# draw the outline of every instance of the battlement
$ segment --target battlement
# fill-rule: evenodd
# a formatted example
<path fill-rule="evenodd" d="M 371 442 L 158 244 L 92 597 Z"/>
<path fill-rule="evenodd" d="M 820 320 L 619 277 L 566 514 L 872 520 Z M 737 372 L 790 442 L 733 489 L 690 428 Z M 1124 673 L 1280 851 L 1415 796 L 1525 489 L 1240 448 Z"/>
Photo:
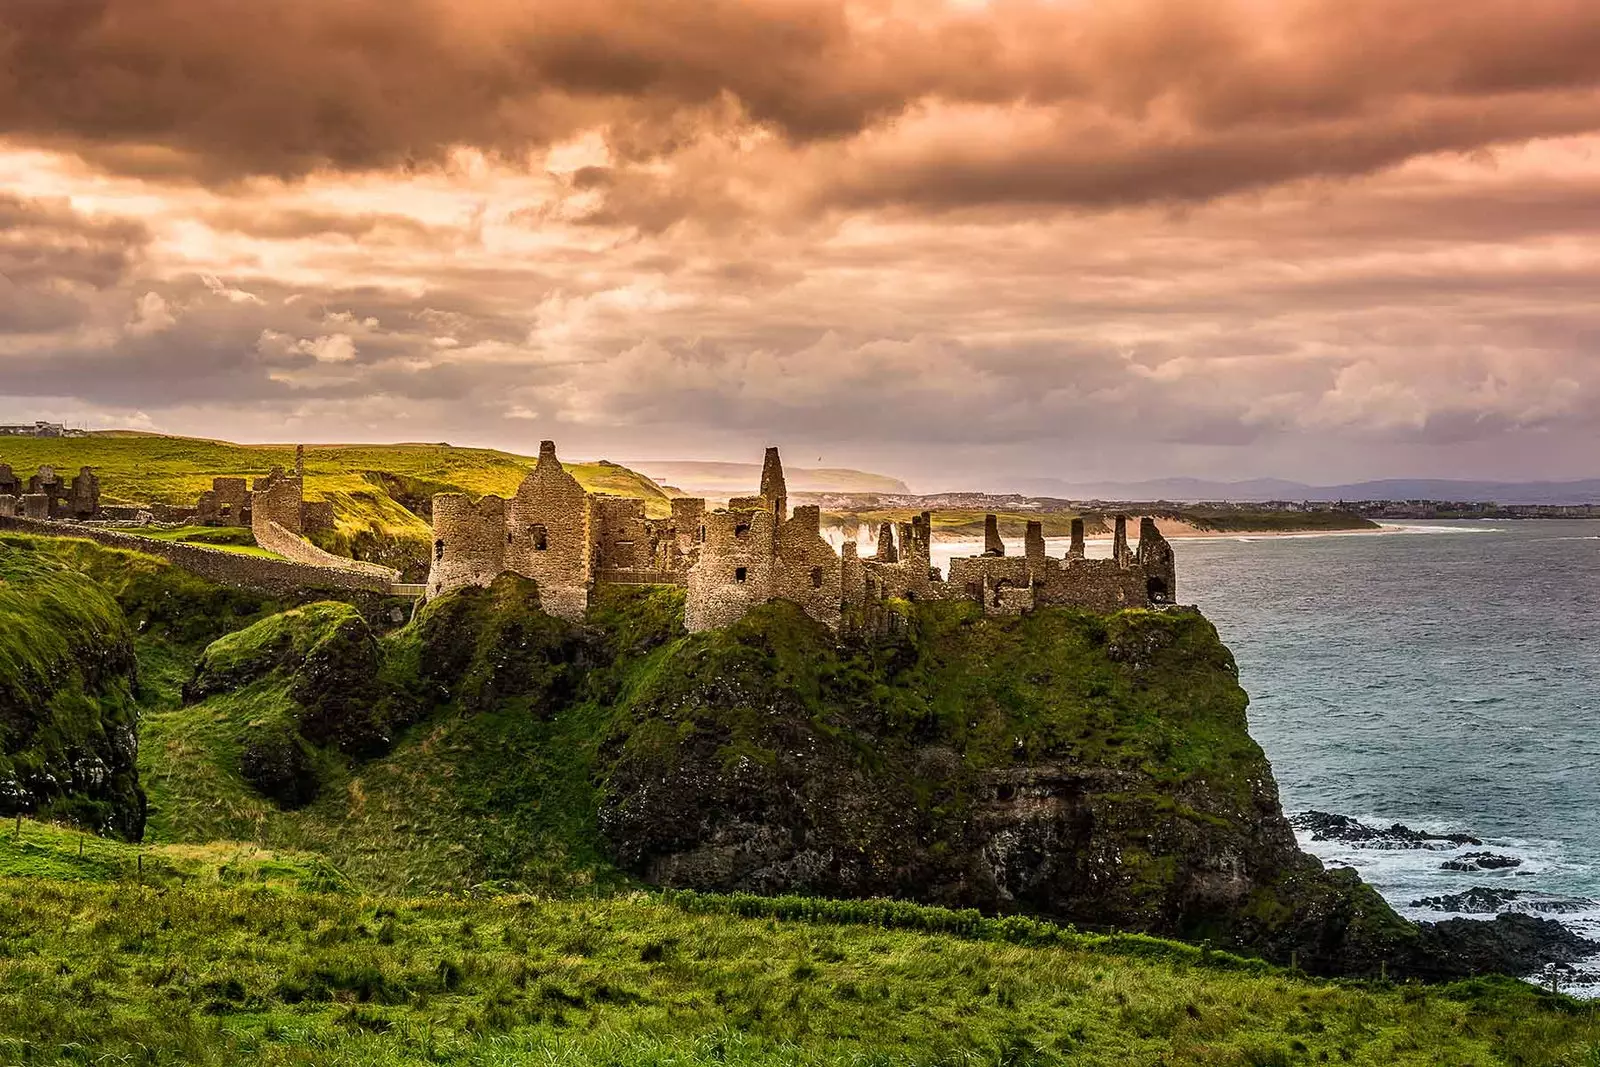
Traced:
<path fill-rule="evenodd" d="M 933 515 L 925 511 L 905 523 L 882 523 L 874 556 L 864 558 L 852 540 L 836 551 L 822 535 L 820 510 L 815 504 L 788 510 L 786 484 L 777 448 L 766 450 L 759 494 L 732 498 L 725 507 L 711 512 L 703 499 L 674 498 L 670 518 L 649 519 L 643 500 L 587 493 L 561 465 L 552 442 L 544 441 L 536 464 L 509 502 L 488 496 L 475 503 L 457 493 L 434 497 L 434 557 L 427 587 L 429 597 L 463 586 L 488 584 L 501 571 L 520 573 L 538 582 L 545 611 L 581 621 L 596 583 L 677 584 L 686 587 L 685 625 L 691 632 L 729 625 L 760 604 L 779 598 L 797 603 L 812 617 L 835 629 L 888 619 L 885 602 L 894 599 L 968 599 L 992 614 L 1014 614 L 1045 606 L 1073 606 L 1098 611 L 1172 604 L 1177 592 L 1173 551 L 1150 517 L 1141 519 L 1137 551 L 1129 546 L 1126 516 L 1116 516 L 1112 558 L 1089 560 L 1085 554 L 1083 520 L 1073 520 L 1070 547 L 1063 558 L 1050 557 L 1040 522 L 1028 523 L 1022 556 L 1007 556 L 995 515 L 986 516 L 983 554 L 951 561 L 948 579 L 932 567 Z"/>

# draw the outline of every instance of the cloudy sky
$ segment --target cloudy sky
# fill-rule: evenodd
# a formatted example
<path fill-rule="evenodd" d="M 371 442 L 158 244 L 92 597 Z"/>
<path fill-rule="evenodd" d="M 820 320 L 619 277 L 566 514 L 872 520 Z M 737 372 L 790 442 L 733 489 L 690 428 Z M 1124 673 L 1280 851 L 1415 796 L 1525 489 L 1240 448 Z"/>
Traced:
<path fill-rule="evenodd" d="M 1186 475 L 1339 481 L 1393 475 L 1550 478 L 1600 476 L 1600 5 L 1591 0 L 308 0 L 3 0 L 0 4 L 0 421 L 41 417 L 251 440 L 445 440 L 528 451 L 553 436 L 568 457 L 746 459 L 775 442 L 796 462 L 885 469 L 929 490 L 1043 474 L 1076 481 Z"/>

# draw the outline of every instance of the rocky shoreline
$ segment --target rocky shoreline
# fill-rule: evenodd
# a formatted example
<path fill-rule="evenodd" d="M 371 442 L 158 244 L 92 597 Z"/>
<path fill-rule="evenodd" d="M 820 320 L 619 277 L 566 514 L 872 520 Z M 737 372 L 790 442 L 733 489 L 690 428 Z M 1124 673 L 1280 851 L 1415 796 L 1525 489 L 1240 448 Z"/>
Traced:
<path fill-rule="evenodd" d="M 1600 952 L 1600 944 L 1552 917 L 1600 908 L 1599 901 L 1519 888 L 1475 885 L 1455 892 L 1441 893 L 1398 902 L 1414 912 L 1431 911 L 1453 916 L 1435 921 L 1417 921 L 1426 958 L 1418 960 L 1422 974 L 1436 971 L 1442 976 L 1490 971 L 1544 979 L 1554 972 L 1571 972 L 1573 965 L 1593 960 Z M 1357 850 L 1451 852 L 1466 847 L 1476 849 L 1442 860 L 1438 869 L 1464 874 L 1514 872 L 1524 864 L 1521 858 L 1485 849 L 1483 839 L 1466 832 L 1437 833 L 1418 830 L 1399 823 L 1376 827 L 1342 814 L 1311 810 L 1290 816 L 1290 825 L 1314 842 L 1335 842 Z"/>

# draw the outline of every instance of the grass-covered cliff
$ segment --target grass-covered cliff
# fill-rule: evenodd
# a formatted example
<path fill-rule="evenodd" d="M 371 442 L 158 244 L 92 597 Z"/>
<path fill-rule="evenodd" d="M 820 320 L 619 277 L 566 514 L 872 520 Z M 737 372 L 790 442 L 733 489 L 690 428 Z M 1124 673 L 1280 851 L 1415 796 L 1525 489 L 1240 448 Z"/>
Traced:
<path fill-rule="evenodd" d="M 901 605 L 891 635 L 842 643 L 788 606 L 775 603 L 725 631 L 685 635 L 675 589 L 606 590 L 581 628 L 542 614 L 534 585 L 512 577 L 430 603 L 404 626 L 340 602 L 276 603 L 210 586 L 157 560 L 76 541 L 0 535 L 0 605 L 36 628 L 74 604 L 95 606 L 59 624 L 86 646 L 95 632 L 136 657 L 101 707 L 139 711 L 138 779 L 150 802 L 144 845 L 122 845 L 29 821 L 0 833 L 0 1062 L 56 1062 L 89 1053 L 158 1062 L 426 1062 L 807 1063 L 1302 1063 L 1589 1063 L 1600 1036 L 1587 1012 L 1517 984 L 1346 988 L 1305 977 L 1303 970 L 1403 973 L 1439 947 L 1428 932 L 1401 922 L 1351 875 L 1328 874 L 1293 847 L 1227 651 L 1198 613 L 1048 611 L 990 620 L 959 604 Z M 37 573 L 74 596 L 12 596 Z M 100 828 L 69 801 L 42 814 Z M 651 884 L 707 890 L 709 895 L 642 894 Z M 1264 954 L 1296 970 L 1243 961 L 1227 951 Z M 1453 974 L 1484 967 L 1482 957 L 1459 957 Z M 1187 946 L 1126 931 L 1184 936 Z"/>

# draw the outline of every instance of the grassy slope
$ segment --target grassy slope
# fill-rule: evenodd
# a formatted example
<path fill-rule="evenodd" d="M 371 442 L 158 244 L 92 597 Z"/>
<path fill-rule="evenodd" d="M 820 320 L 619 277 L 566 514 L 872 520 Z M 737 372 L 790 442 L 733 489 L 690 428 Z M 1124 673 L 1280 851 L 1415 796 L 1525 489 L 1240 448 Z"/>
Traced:
<path fill-rule="evenodd" d="M 101 585 L 54 560 L 0 544 L 0 796 L 9 811 L 14 801 L 123 835 L 137 836 L 143 821 L 131 740 L 137 719 L 133 635 L 119 606 Z"/>
<path fill-rule="evenodd" d="M 154 435 L 107 433 L 81 438 L 6 438 L 0 445 L 0 461 L 25 474 L 46 463 L 70 474 L 85 465 L 96 467 L 106 503 L 148 503 L 192 504 L 216 476 L 258 477 L 274 466 L 291 467 L 294 459 L 293 445 L 242 445 L 219 441 Z M 352 533 L 374 527 L 390 535 L 425 532 L 424 522 L 398 504 L 367 472 L 382 472 L 421 486 L 424 491 L 460 491 L 475 495 L 511 495 L 536 460 L 505 452 L 430 444 L 310 445 L 306 448 L 307 496 L 332 500 L 342 532 Z M 589 490 L 644 498 L 652 515 L 668 514 L 668 494 L 648 478 L 616 465 L 589 462 L 566 465 Z"/>
<path fill-rule="evenodd" d="M 1283 1065 L 1330 1062 L 1376 1065 L 1592 1064 L 1600 1027 L 1591 1010 L 1513 982 L 1478 982 L 1440 988 L 1336 985 L 1146 939 L 1097 937 L 916 907 L 641 895 L 575 900 L 512 895 L 391 898 L 340 892 L 338 877 L 315 857 L 271 854 L 234 846 L 146 849 L 141 873 L 135 848 L 93 841 L 80 860 L 78 837 L 25 822 L 20 841 L 0 834 L 0 1059 L 5 1062 L 276 1063 L 833 1064 L 1134 1064 Z"/>

